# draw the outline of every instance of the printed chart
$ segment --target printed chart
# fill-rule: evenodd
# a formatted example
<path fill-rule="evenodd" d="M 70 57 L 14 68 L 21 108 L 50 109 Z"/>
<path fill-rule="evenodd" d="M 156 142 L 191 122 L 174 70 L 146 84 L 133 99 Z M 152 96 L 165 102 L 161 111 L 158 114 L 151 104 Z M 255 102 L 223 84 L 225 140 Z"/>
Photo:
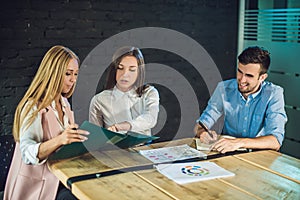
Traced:
<path fill-rule="evenodd" d="M 204 176 L 209 174 L 210 173 L 209 169 L 204 168 L 198 165 L 192 166 L 188 165 L 190 166 L 186 166 L 181 169 L 181 172 L 184 174 L 191 176 Z"/>
<path fill-rule="evenodd" d="M 172 147 L 167 147 L 155 149 L 147 150 L 140 150 L 139 153 L 151 161 L 155 163 L 172 162 L 172 161 L 188 159 L 198 157 L 203 157 L 207 156 L 207 155 L 185 144 L 185 145 L 176 146 Z"/>
<path fill-rule="evenodd" d="M 208 180 L 217 178 L 221 178 L 233 176 L 236 174 L 226 170 L 223 168 L 212 162 L 192 162 L 191 163 L 187 163 L 165 164 L 159 164 L 155 166 L 158 171 L 165 176 L 179 184 L 183 184 L 200 181 Z"/>

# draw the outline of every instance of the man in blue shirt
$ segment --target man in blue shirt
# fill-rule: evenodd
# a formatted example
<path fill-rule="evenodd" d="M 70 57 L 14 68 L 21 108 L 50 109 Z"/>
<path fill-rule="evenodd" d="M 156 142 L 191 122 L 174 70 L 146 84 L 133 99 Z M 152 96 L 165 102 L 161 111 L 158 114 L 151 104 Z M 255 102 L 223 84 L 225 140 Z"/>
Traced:
<path fill-rule="evenodd" d="M 279 150 L 284 138 L 284 130 L 287 117 L 284 108 L 284 101 L 283 90 L 281 87 L 265 81 L 270 63 L 270 56 L 268 51 L 258 47 L 247 47 L 238 57 L 238 63 L 236 79 L 227 80 L 219 83 L 216 89 L 211 97 L 205 110 L 197 121 L 201 123 L 196 124 L 195 129 L 196 137 L 199 137 L 201 142 L 208 143 L 214 143 L 211 148 L 222 153 L 236 150 L 240 148 L 261 149 L 268 149 Z M 222 115 L 224 118 L 224 125 L 222 134 L 232 136 L 236 138 L 223 138 L 217 141 L 217 132 L 209 130 L 217 121 Z"/>

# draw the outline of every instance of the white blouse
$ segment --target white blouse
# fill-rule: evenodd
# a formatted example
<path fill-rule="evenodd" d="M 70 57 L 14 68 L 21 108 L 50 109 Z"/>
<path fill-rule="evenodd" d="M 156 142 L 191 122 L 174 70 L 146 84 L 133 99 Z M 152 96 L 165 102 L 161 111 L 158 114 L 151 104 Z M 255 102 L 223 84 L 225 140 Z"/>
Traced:
<path fill-rule="evenodd" d="M 129 122 L 131 125 L 131 131 L 138 132 L 147 135 L 151 135 L 151 129 L 156 125 L 159 109 L 159 95 L 157 90 L 153 86 L 149 86 L 140 98 L 134 89 L 127 92 L 121 92 L 116 86 L 110 90 L 105 90 L 98 94 L 93 97 L 90 104 L 89 115 L 89 121 L 97 125 L 107 128 L 117 123 L 125 122 Z"/>
<path fill-rule="evenodd" d="M 36 109 L 37 111 L 37 106 L 35 105 L 29 112 L 27 116 L 24 120 L 21 126 L 20 131 L 20 145 L 22 160 L 27 164 L 33 164 L 38 165 L 42 164 L 47 160 L 40 161 L 37 156 L 38 154 L 39 147 L 43 140 L 43 134 L 41 114 L 39 112 L 38 114 L 31 125 L 26 129 L 25 128 L 30 116 Z M 50 104 L 53 109 L 57 119 L 60 123 L 61 127 L 61 131 L 63 131 L 68 125 L 69 120 L 67 115 L 65 113 L 65 107 L 67 106 L 65 101 L 62 96 L 61 101 L 63 113 L 63 125 L 60 121 L 59 118 L 58 113 L 55 108 L 55 101 L 54 101 Z M 25 106 L 25 107 L 28 106 L 28 102 Z"/>

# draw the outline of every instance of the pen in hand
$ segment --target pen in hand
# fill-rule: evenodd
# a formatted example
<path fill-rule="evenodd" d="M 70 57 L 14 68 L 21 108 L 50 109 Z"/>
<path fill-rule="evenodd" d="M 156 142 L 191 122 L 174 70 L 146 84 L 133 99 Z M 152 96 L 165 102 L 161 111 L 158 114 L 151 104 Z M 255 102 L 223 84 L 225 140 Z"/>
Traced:
<path fill-rule="evenodd" d="M 198 119 L 198 124 L 203 128 L 204 128 L 205 131 L 207 131 L 210 137 L 213 138 L 213 134 L 211 132 L 207 127 L 205 124 L 204 124 L 199 120 Z"/>

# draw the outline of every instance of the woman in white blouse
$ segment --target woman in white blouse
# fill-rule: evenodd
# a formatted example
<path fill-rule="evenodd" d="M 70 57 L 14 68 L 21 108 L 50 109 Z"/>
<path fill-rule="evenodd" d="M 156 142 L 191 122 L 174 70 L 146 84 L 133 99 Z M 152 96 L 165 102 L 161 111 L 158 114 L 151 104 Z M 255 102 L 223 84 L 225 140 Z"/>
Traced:
<path fill-rule="evenodd" d="M 89 111 L 89 121 L 112 131 L 121 132 L 125 132 L 129 130 L 147 135 L 151 135 L 151 129 L 156 125 L 159 109 L 159 95 L 157 90 L 152 86 L 145 84 L 145 65 L 143 56 L 140 50 L 135 47 L 123 47 L 118 49 L 114 55 L 107 78 L 106 89 L 92 98 Z"/>

